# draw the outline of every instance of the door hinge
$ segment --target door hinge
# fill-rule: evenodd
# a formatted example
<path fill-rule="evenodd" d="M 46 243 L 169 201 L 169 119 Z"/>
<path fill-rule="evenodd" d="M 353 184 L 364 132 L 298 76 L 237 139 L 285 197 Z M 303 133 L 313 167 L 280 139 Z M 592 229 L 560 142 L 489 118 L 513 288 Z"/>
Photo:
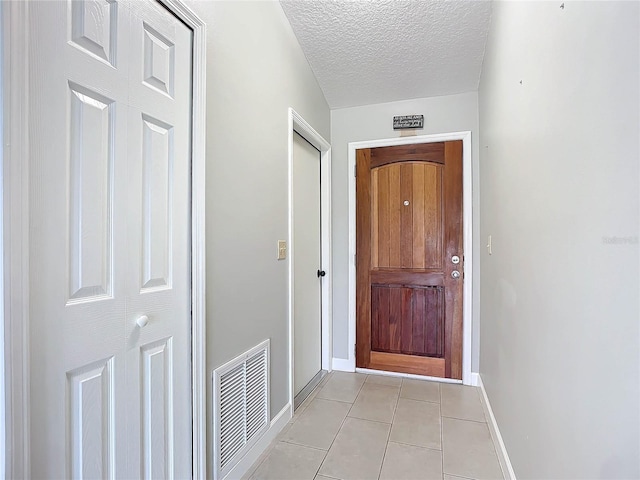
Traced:
<path fill-rule="evenodd" d="M 354 254 L 353 259 L 354 265 L 357 265 L 357 254 Z"/>
<path fill-rule="evenodd" d="M 354 167 L 353 171 L 354 177 L 357 177 L 357 165 L 354 165 Z"/>

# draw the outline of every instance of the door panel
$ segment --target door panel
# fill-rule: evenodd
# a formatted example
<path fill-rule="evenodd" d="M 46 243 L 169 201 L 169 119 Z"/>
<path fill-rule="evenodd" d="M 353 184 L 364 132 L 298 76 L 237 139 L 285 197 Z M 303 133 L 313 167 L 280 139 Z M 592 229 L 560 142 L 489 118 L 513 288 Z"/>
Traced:
<path fill-rule="evenodd" d="M 29 178 L 30 376 L 31 478 L 117 478 L 126 475 L 126 449 L 122 434 L 126 429 L 125 392 L 115 379 L 124 377 L 124 348 L 125 284 L 119 281 L 126 261 L 123 248 L 127 241 L 125 223 L 115 221 L 116 214 L 125 208 L 125 177 L 121 160 L 126 158 L 126 119 L 119 116 L 120 102 L 126 91 L 127 57 L 123 54 L 117 69 L 95 53 L 100 51 L 110 59 L 110 45 L 128 43 L 128 34 L 120 19 L 128 15 L 127 5 L 92 2 L 31 2 L 29 10 L 32 29 L 30 60 L 30 143 Z"/>
<path fill-rule="evenodd" d="M 140 347 L 141 356 L 142 402 L 141 420 L 142 432 L 141 438 L 142 450 L 142 478 L 167 478 L 172 471 L 174 443 L 173 438 L 173 423 L 172 398 L 175 392 L 171 379 L 173 367 L 172 344 L 172 339 L 164 339 Z"/>
<path fill-rule="evenodd" d="M 462 264 L 454 265 L 450 260 L 454 254 L 462 258 L 462 141 L 357 150 L 356 210 L 357 262 L 357 331 L 356 360 L 359 367 L 455 378 L 461 378 L 462 279 L 451 278 L 452 270 L 462 270 Z"/>
<path fill-rule="evenodd" d="M 407 287 L 372 284 L 371 291 L 371 304 L 372 316 L 371 321 L 372 337 L 371 348 L 375 351 L 442 358 L 444 354 L 444 328 L 441 320 L 444 316 L 444 289 L 438 286 L 430 287 L 415 286 Z"/>
<path fill-rule="evenodd" d="M 30 297 L 31 453 L 33 478 L 187 478 L 191 476 L 190 293 L 190 206 L 191 31 L 155 2 L 84 1 L 33 2 L 30 8 L 32 39 L 30 90 Z M 159 50 L 144 34 L 147 29 L 166 42 Z M 140 329 L 135 320 L 143 314 L 149 317 L 148 325 Z"/>
<path fill-rule="evenodd" d="M 191 31 L 156 2 L 133 2 L 131 18 L 131 36 L 138 40 L 130 51 L 131 71 L 128 80 L 129 96 L 128 121 L 130 136 L 128 143 L 128 205 L 129 245 L 127 271 L 127 325 L 126 354 L 129 409 L 127 424 L 130 438 L 140 438 L 139 450 L 129 457 L 130 468 L 143 479 L 190 476 L 191 432 L 190 330 L 191 326 L 190 212 L 191 64 Z M 143 328 L 137 327 L 135 321 L 146 314 L 150 322 Z"/>
<path fill-rule="evenodd" d="M 102 360 L 67 373 L 68 398 L 70 415 L 68 419 L 68 430 L 70 445 L 70 478 L 112 478 L 114 454 L 112 444 L 115 439 L 112 422 L 114 418 L 113 379 L 113 358 Z"/>
<path fill-rule="evenodd" d="M 321 279 L 316 275 L 321 266 L 320 163 L 320 152 L 298 134 L 294 132 L 293 151 L 293 226 L 294 300 L 294 395 L 298 395 L 321 370 Z"/>
<path fill-rule="evenodd" d="M 70 153 L 69 165 L 70 175 L 69 215 L 70 237 L 70 285 L 69 300 L 85 300 L 97 297 L 109 297 L 112 293 L 112 224 L 113 198 L 111 189 L 113 182 L 114 151 L 111 147 L 113 136 L 114 101 L 79 85 L 70 84 L 70 118 L 69 131 Z"/>
<path fill-rule="evenodd" d="M 413 162 L 391 164 L 372 169 L 371 176 L 372 199 L 373 205 L 371 209 L 372 233 L 372 268 L 420 269 L 431 268 L 442 269 L 442 212 L 441 206 L 442 182 L 442 166 Z"/>

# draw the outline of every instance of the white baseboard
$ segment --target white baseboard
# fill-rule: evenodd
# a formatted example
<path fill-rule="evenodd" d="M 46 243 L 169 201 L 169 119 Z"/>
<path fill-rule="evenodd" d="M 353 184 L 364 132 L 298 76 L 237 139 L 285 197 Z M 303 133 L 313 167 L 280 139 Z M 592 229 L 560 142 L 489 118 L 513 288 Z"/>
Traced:
<path fill-rule="evenodd" d="M 288 404 L 271 420 L 269 428 L 245 455 L 224 478 L 224 480 L 232 480 L 241 479 L 269 446 L 271 443 L 287 424 L 292 417 L 292 413 L 291 404 Z"/>
<path fill-rule="evenodd" d="M 335 370 L 349 372 L 355 372 L 355 365 L 353 361 L 348 359 L 337 358 L 333 357 L 332 360 L 332 370 Z"/>
<path fill-rule="evenodd" d="M 516 476 L 509 458 L 507 451 L 494 415 L 485 389 L 481 377 L 478 373 L 473 373 L 472 376 L 475 375 L 477 379 L 478 385 L 482 393 L 482 401 L 486 416 L 488 420 L 489 429 L 493 440 L 497 448 L 497 454 L 500 465 L 502 469 L 505 480 L 516 480 Z"/>
<path fill-rule="evenodd" d="M 471 386 L 479 386 L 480 379 L 479 378 L 479 373 L 475 372 L 471 372 Z"/>

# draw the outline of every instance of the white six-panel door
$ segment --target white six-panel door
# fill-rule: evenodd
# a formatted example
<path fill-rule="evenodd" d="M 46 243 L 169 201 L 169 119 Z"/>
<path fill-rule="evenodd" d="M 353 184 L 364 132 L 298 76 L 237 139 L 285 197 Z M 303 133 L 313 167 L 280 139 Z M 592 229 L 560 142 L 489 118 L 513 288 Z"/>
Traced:
<path fill-rule="evenodd" d="M 30 313 L 31 453 L 33 478 L 191 478 L 190 285 L 190 177 L 192 32 L 155 1 L 76 0 L 33 2 L 30 6 L 31 49 L 30 54 Z"/>

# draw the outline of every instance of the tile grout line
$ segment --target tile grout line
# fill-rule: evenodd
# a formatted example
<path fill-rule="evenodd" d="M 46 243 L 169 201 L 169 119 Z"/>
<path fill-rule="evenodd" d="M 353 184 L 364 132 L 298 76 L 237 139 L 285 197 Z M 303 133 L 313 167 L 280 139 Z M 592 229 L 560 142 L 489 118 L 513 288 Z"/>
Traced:
<path fill-rule="evenodd" d="M 269 457 L 275 446 L 278 443 L 275 438 L 268 447 L 260 456 L 257 460 L 257 465 L 244 476 L 242 477 L 247 479 L 252 480 L 259 469 L 262 465 L 267 459 Z"/>
<path fill-rule="evenodd" d="M 442 453 L 442 450 L 440 449 L 429 447 L 422 445 L 418 445 L 400 441 L 396 440 L 393 440 L 393 443 L 400 445 L 412 447 L 420 449 L 432 451 Z M 390 444 L 391 440 L 389 440 Z"/>
<path fill-rule="evenodd" d="M 338 429 L 338 431 L 331 442 L 328 449 L 327 450 L 315 473 L 314 478 L 319 475 L 319 472 L 327 458 L 329 451 L 333 445 L 338 434 L 344 423 L 344 421 L 347 417 L 345 416 Z M 327 380 L 323 386 L 322 388 L 328 384 L 329 380 Z M 344 403 L 348 403 L 346 402 L 341 402 Z M 332 478 L 334 477 L 329 477 Z"/>
<path fill-rule="evenodd" d="M 410 400 L 417 401 L 425 403 L 437 404 L 440 405 L 440 402 L 438 401 L 434 401 L 421 399 L 409 397 L 401 397 L 403 396 L 399 397 L 405 399 Z"/>
<path fill-rule="evenodd" d="M 500 457 L 498 453 L 498 446 L 497 446 L 493 436 L 491 433 L 490 420 L 485 412 L 485 406 L 481 388 L 479 387 L 475 387 L 477 392 L 482 409 L 483 416 L 485 420 L 484 422 L 476 422 L 479 423 L 485 423 L 489 431 L 489 434 L 493 448 L 494 453 L 502 474 L 502 480 L 504 480 L 505 476 L 505 472 L 502 467 L 502 463 L 500 461 Z"/>
<path fill-rule="evenodd" d="M 285 443 L 298 446 L 306 447 L 314 449 L 315 448 L 290 442 L 283 439 L 279 439 L 283 432 L 280 432 L 273 440 L 257 461 L 257 466 L 248 472 L 246 478 L 250 480 L 255 476 L 259 469 L 269 457 L 278 443 Z M 298 413 L 296 419 L 296 412 L 294 411 L 292 416 L 286 427 L 288 431 L 293 425 L 302 415 L 308 406 L 306 406 L 302 411 Z M 318 384 L 303 403 L 316 392 L 316 396 L 322 387 Z M 315 399 L 315 395 L 309 402 L 310 403 Z M 316 471 L 316 477 L 319 472 Z M 317 450 L 324 451 L 321 449 L 315 449 Z"/>
<path fill-rule="evenodd" d="M 351 402 L 351 406 L 348 412 L 346 417 L 349 417 L 349 414 L 353 408 L 363 388 L 365 383 L 366 383 L 366 376 L 365 379 L 359 389 L 353 402 Z"/>
<path fill-rule="evenodd" d="M 387 425 L 391 425 L 393 420 L 393 416 L 391 421 L 387 422 L 382 420 L 374 420 L 370 418 L 364 418 L 350 415 L 352 409 L 355 405 L 367 382 L 365 382 L 362 387 L 359 391 L 357 396 L 352 405 L 352 407 L 347 414 L 348 417 L 360 420 L 383 424 Z M 399 399 L 400 388 L 395 386 L 375 384 L 369 383 L 369 385 L 373 385 L 376 389 L 381 386 L 385 388 L 392 389 L 397 389 L 398 393 L 397 394 Z M 396 406 L 397 404 L 397 398 L 396 400 Z"/>
<path fill-rule="evenodd" d="M 389 429 L 389 433 L 388 433 L 382 460 L 378 474 L 378 480 L 380 480 L 381 473 L 383 468 L 390 440 L 390 436 L 393 426 L 393 421 L 395 420 L 395 416 L 397 409 L 404 380 L 403 378 L 400 383 L 400 387 L 398 390 L 398 395 L 396 399 L 396 403 L 394 409 L 391 422 Z"/>
<path fill-rule="evenodd" d="M 352 405 L 353 403 L 351 402 L 340 400 L 331 399 L 322 397 L 316 397 L 318 396 L 314 397 L 314 400 L 317 400 L 316 399 L 330 402 L 334 402 L 339 403 Z"/>
<path fill-rule="evenodd" d="M 348 417 L 354 419 L 364 421 L 381 424 L 386 425 L 392 425 L 392 423 L 379 420 L 371 420 L 373 419 L 359 417 L 347 415 Z"/>
<path fill-rule="evenodd" d="M 336 480 L 341 480 L 331 475 L 320 474 L 320 470 L 328 458 L 328 454 L 345 424 L 348 417 L 362 422 L 370 422 L 385 426 L 389 428 L 377 477 L 371 477 L 380 480 L 383 468 L 391 441 L 390 437 L 401 399 L 420 403 L 415 405 L 420 405 L 437 404 L 439 409 L 441 449 L 432 448 L 422 445 L 415 445 L 401 441 L 394 441 L 394 443 L 420 449 L 426 451 L 441 452 L 441 480 L 447 475 L 460 480 L 472 480 L 471 478 L 445 472 L 444 465 L 444 420 L 449 419 L 461 422 L 469 422 L 475 425 L 488 425 L 488 420 L 480 421 L 443 414 L 443 404 L 444 394 L 447 389 L 438 384 L 437 400 L 406 397 L 402 396 L 403 387 L 407 379 L 401 379 L 399 386 L 377 383 L 369 381 L 372 375 L 365 374 L 363 382 L 359 386 L 353 401 L 336 400 L 329 398 L 322 398 L 317 395 L 331 379 L 332 375 L 328 375 L 323 385 L 318 385 L 304 401 L 305 405 L 301 412 L 293 415 L 284 432 L 294 426 L 301 418 L 311 414 L 307 411 L 316 399 L 326 402 L 335 402 L 336 406 L 340 404 L 349 405 L 348 409 L 327 449 L 298 443 L 294 440 L 283 439 L 284 435 L 280 433 L 262 455 L 257 460 L 256 465 L 245 474 L 244 479 L 256 480 L 254 477 L 269 459 L 273 453 L 275 448 L 279 444 L 290 445 L 310 449 L 317 452 L 323 452 L 323 457 L 315 471 L 314 477 L 320 475 Z M 361 394 L 364 394 L 366 384 L 375 389 L 379 387 L 397 388 L 391 422 L 370 419 L 350 416 Z M 491 444 L 493 452 L 497 459 L 497 446 L 491 437 Z M 454 405 L 454 410 L 460 410 Z M 482 405 L 482 397 L 479 401 Z"/>
<path fill-rule="evenodd" d="M 358 421 L 373 423 L 388 426 L 392 425 L 392 423 L 386 422 L 381 421 L 377 420 L 366 419 L 357 417 L 351 417 L 349 416 L 347 417 L 356 420 L 360 420 Z"/>
<path fill-rule="evenodd" d="M 472 420 L 472 419 L 456 417 L 448 415 L 440 415 L 444 418 L 452 419 L 462 421 L 466 421 L 480 424 L 484 424 L 487 425 L 487 422 L 485 421 Z"/>
<path fill-rule="evenodd" d="M 336 480 L 342 480 L 336 477 L 333 477 L 329 475 L 321 475 L 324 477 Z M 316 478 L 318 475 L 320 474 L 316 474 Z M 468 479 L 471 480 L 473 479 Z"/>
<path fill-rule="evenodd" d="M 291 445 L 302 447 L 323 452 L 326 454 L 329 451 L 318 447 L 315 447 L 299 443 L 296 442 L 291 440 L 285 439 L 278 441 L 278 443 L 285 443 Z"/>
<path fill-rule="evenodd" d="M 328 454 L 341 430 L 343 427 L 346 420 L 349 416 L 348 415 L 362 389 L 366 380 L 366 376 L 365 379 L 360 387 L 356 396 L 353 403 L 352 402 L 349 410 L 342 421 L 339 428 L 332 441 L 322 461 L 315 474 L 315 476 L 319 475 L 319 472 L 327 458 Z M 349 403 L 347 402 L 341 402 L 344 403 Z M 334 478 L 333 476 L 329 478 Z"/>

